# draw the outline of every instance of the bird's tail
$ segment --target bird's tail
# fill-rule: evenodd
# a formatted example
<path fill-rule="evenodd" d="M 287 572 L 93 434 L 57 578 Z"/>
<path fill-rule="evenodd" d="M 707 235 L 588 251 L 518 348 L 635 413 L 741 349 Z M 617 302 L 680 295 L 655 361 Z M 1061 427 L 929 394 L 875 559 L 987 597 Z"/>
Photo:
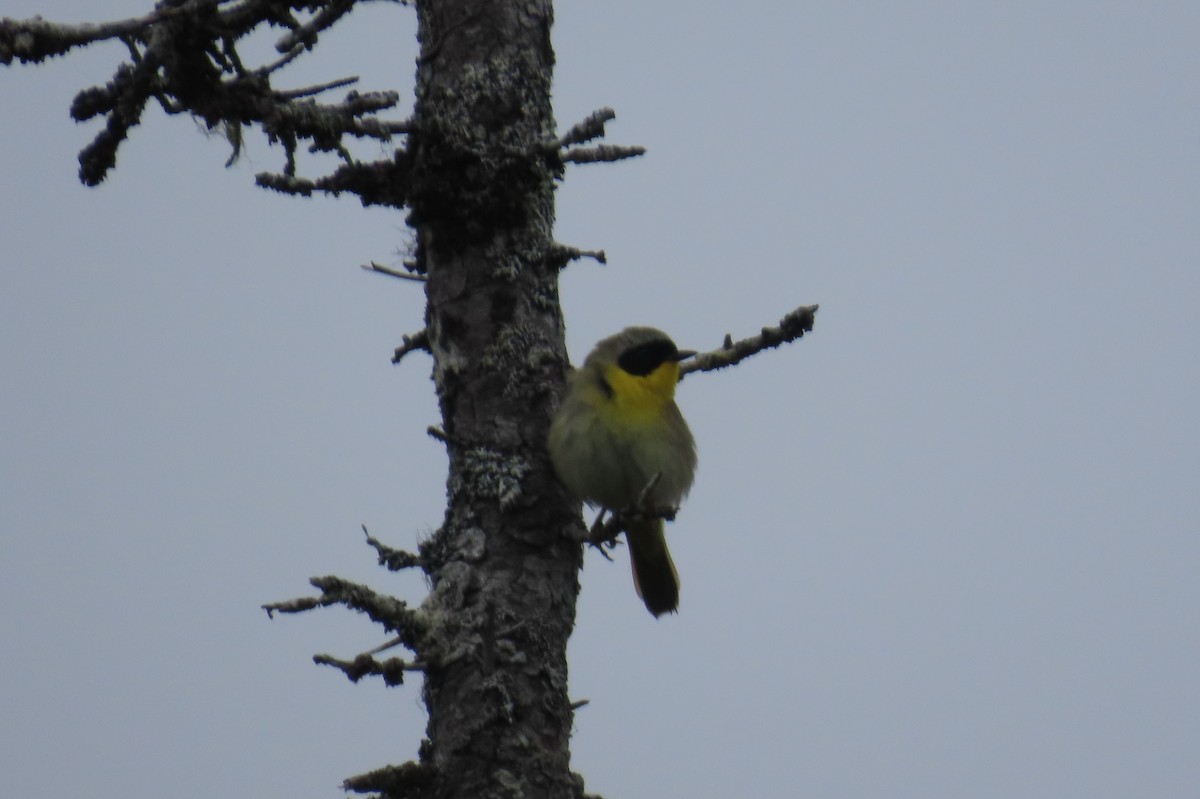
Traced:
<path fill-rule="evenodd" d="M 635 589 L 647 608 L 655 617 L 677 610 L 679 593 L 679 578 L 666 544 L 663 521 L 658 519 L 629 522 L 626 533 L 629 546 Z"/>

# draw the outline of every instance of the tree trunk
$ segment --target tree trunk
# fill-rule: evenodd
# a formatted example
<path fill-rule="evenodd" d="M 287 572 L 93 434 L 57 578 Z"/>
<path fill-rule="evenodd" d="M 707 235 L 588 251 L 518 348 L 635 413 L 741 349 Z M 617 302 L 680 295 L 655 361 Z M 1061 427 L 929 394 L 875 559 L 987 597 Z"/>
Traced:
<path fill-rule="evenodd" d="M 549 0 L 425 0 L 417 4 L 421 53 L 418 63 L 410 222 L 417 232 L 417 263 L 427 274 L 427 329 L 449 460 L 445 524 L 421 549 L 434 590 L 424 607 L 430 631 L 423 644 L 429 746 L 422 759 L 433 768 L 439 797 L 579 797 L 583 784 L 569 770 L 569 743 L 573 715 L 567 692 L 567 642 L 573 626 L 582 552 L 576 535 L 578 507 L 555 481 L 545 449 L 546 432 L 567 363 L 557 288 L 559 262 L 553 257 L 554 181 L 560 171 L 550 99 L 553 58 L 549 35 L 553 9 Z"/>

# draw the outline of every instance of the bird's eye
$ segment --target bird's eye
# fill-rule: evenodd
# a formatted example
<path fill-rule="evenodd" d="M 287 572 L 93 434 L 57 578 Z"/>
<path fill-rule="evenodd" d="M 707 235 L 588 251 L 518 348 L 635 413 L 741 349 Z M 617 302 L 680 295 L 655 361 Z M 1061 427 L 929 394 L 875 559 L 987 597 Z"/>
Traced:
<path fill-rule="evenodd" d="M 618 359 L 618 366 L 625 371 L 636 376 L 647 376 L 667 360 L 677 360 L 678 350 L 675 344 L 668 339 L 656 339 L 631 347 L 622 352 Z"/>

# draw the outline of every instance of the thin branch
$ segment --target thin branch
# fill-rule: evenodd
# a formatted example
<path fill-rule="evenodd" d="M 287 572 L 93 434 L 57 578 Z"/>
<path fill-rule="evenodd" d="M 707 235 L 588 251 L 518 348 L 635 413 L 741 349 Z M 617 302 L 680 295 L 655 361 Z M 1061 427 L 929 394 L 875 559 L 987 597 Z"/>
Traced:
<path fill-rule="evenodd" d="M 386 141 L 394 135 L 412 133 L 415 128 L 411 119 L 399 120 L 382 120 L 373 118 L 356 119 L 356 124 L 353 130 L 347 131 L 359 136 L 375 138 Z"/>
<path fill-rule="evenodd" d="M 39 18 L 24 20 L 0 19 L 0 63 L 36 61 L 106 39 L 120 39 L 129 51 L 129 61 L 119 65 L 109 83 L 80 91 L 71 109 L 77 121 L 105 114 L 106 125 L 80 154 L 80 179 L 89 186 L 102 182 L 116 163 L 117 151 L 140 121 L 147 101 L 154 99 L 169 113 L 190 113 L 212 130 L 220 125 L 260 125 L 270 141 L 282 145 L 286 154 L 285 177 L 295 178 L 295 153 L 300 139 L 311 143 L 310 151 L 336 153 L 353 168 L 349 173 L 341 170 L 311 184 L 267 179 L 260 184 L 291 194 L 310 195 L 314 191 L 357 193 L 369 204 L 405 207 L 407 199 L 407 166 L 396 169 L 402 159 L 395 159 L 390 170 L 381 163 L 371 165 L 375 172 L 390 172 L 383 180 L 370 180 L 352 160 L 342 141 L 345 136 L 391 141 L 394 136 L 411 132 L 411 120 L 380 120 L 374 115 L 399 103 L 398 92 L 351 92 L 341 104 L 316 104 L 311 97 L 354 82 L 349 77 L 296 89 L 274 90 L 270 84 L 271 75 L 309 49 L 319 33 L 333 25 L 355 6 L 355 0 L 163 0 L 154 11 L 141 17 L 105 23 L 76 25 L 49 23 Z M 236 45 L 263 25 L 283 25 L 291 29 L 280 42 L 282 57 L 251 70 L 240 58 Z"/>
<path fill-rule="evenodd" d="M 319 86 L 307 87 L 289 92 L 273 92 L 269 108 L 256 109 L 268 133 L 280 128 L 286 128 L 305 138 L 312 138 L 319 143 L 337 138 L 346 133 L 357 137 L 390 140 L 393 134 L 410 132 L 411 121 L 384 121 L 363 116 L 393 107 L 400 101 L 397 92 L 350 92 L 343 103 L 335 104 L 319 104 L 309 100 L 293 101 L 295 98 L 354 82 L 354 77 Z M 263 104 L 262 97 L 254 97 L 257 104 Z"/>
<path fill-rule="evenodd" d="M 813 330 L 818 305 L 798 307 L 784 317 L 776 327 L 763 327 L 760 334 L 735 342 L 727 335 L 723 346 L 717 350 L 701 353 L 685 362 L 681 365 L 681 376 L 699 371 L 711 371 L 734 365 L 757 353 L 801 338 L 805 333 Z"/>
<path fill-rule="evenodd" d="M 341 166 L 330 175 L 314 180 L 299 178 L 289 174 L 261 173 L 256 175 L 256 185 L 284 193 L 305 196 L 309 196 L 318 191 L 337 196 L 344 192 L 358 195 L 364 205 L 377 205 L 400 208 L 407 204 L 408 178 L 410 166 L 406 152 L 399 150 L 392 159 L 369 162 L 352 162 Z"/>
<path fill-rule="evenodd" d="M 398 766 L 389 766 L 346 779 L 341 786 L 344 791 L 359 793 L 373 793 L 385 797 L 421 797 L 426 796 L 436 777 L 436 770 L 431 766 L 410 761 Z"/>
<path fill-rule="evenodd" d="M 367 264 L 360 265 L 362 269 L 402 279 L 419 282 L 425 282 L 428 278 L 424 275 L 398 271 L 385 266 L 374 261 L 372 261 Z"/>
<path fill-rule="evenodd" d="M 281 53 L 286 53 L 296 47 L 301 46 L 310 49 L 316 44 L 319 32 L 331 27 L 339 19 L 351 10 L 356 0 L 336 0 L 323 8 L 306 23 L 302 24 L 280 38 L 276 44 L 276 50 Z"/>
<path fill-rule="evenodd" d="M 252 73 L 260 77 L 266 77 L 275 72 L 281 69 L 306 51 L 303 46 L 297 46 L 274 61 L 256 68 Z"/>
<path fill-rule="evenodd" d="M 280 99 L 288 100 L 311 96 L 327 91 L 355 84 L 359 81 L 358 75 L 344 78 L 299 89 L 276 91 L 275 96 Z"/>
<path fill-rule="evenodd" d="M 303 597 L 296 599 L 266 604 L 261 606 L 267 613 L 269 618 L 274 618 L 274 613 L 295 614 L 325 606 L 333 603 L 317 597 Z"/>
<path fill-rule="evenodd" d="M 365 676 L 372 675 L 381 676 L 387 686 L 392 687 L 403 684 L 405 672 L 412 671 L 425 671 L 424 665 L 399 658 L 391 658 L 381 661 L 376 660 L 368 653 L 362 653 L 349 662 L 326 654 L 314 655 L 313 659 L 316 664 L 332 666 L 342 671 L 350 681 L 356 683 Z"/>
<path fill-rule="evenodd" d="M 367 651 L 365 654 L 373 656 L 385 651 L 392 649 L 403 644 L 402 638 L 396 637 L 379 646 Z"/>
<path fill-rule="evenodd" d="M 591 258 L 601 264 L 607 264 L 606 253 L 602 250 L 584 250 L 571 246 L 558 243 L 554 243 L 548 249 L 546 257 L 547 262 L 554 265 L 560 269 L 572 261 L 584 258 Z"/>
<path fill-rule="evenodd" d="M 577 123 L 558 139 L 557 145 L 563 148 L 593 140 L 605 136 L 605 123 L 614 119 L 617 115 L 613 109 L 606 107 L 594 112 L 582 121 Z"/>
<path fill-rule="evenodd" d="M 642 489 L 639 494 L 634 504 L 634 508 L 645 508 L 647 500 L 650 494 L 657 486 L 661 482 L 662 472 L 656 472 Z"/>
<path fill-rule="evenodd" d="M 650 496 L 663 475 L 659 472 L 655 474 L 641 490 L 636 500 L 628 507 L 612 513 L 607 521 L 602 522 L 603 510 L 597 517 L 589 535 L 588 543 L 598 548 L 603 545 L 612 545 L 620 533 L 625 531 L 630 522 L 653 519 L 674 520 L 678 512 L 678 507 L 670 506 L 654 506 L 649 503 Z"/>
<path fill-rule="evenodd" d="M 384 566 L 391 571 L 398 571 L 409 568 L 423 566 L 422 559 L 417 555 L 403 550 L 395 549 L 383 544 L 370 535 L 365 525 L 361 525 L 366 538 L 367 543 L 376 550 L 379 565 Z"/>
<path fill-rule="evenodd" d="M 402 346 L 396 348 L 392 360 L 393 364 L 399 363 L 401 359 L 411 352 L 419 350 L 430 352 L 430 348 L 427 329 L 423 329 L 415 334 L 407 335 L 402 336 Z"/>
<path fill-rule="evenodd" d="M 448 448 L 452 447 L 462 450 L 470 449 L 467 442 L 456 436 L 447 433 L 442 429 L 436 426 L 431 425 L 426 428 L 426 434 L 432 438 L 438 441 Z"/>
<path fill-rule="evenodd" d="M 309 197 L 316 191 L 320 190 L 316 182 L 303 178 L 297 178 L 293 175 L 263 172 L 256 175 L 256 184 L 261 187 L 270 189 L 282 193 Z"/>
<path fill-rule="evenodd" d="M 426 624 L 418 612 L 409 609 L 405 602 L 376 592 L 371 589 L 335 576 L 310 578 L 310 584 L 322 591 L 321 597 L 310 597 L 263 605 L 270 618 L 275 612 L 286 613 L 298 613 L 321 607 L 338 604 L 366 615 L 373 621 L 383 626 L 386 631 L 397 634 L 409 649 L 419 652 L 419 644 L 426 632 Z"/>
<path fill-rule="evenodd" d="M 48 57 L 62 55 L 74 47 L 136 34 L 159 22 L 195 14 L 204 9 L 213 8 L 233 0 L 192 0 L 173 7 L 159 7 L 144 16 L 104 23 L 65 24 L 49 22 L 39 17 L 23 20 L 7 18 L 0 19 L 0 64 L 10 64 L 14 56 L 22 63 L 39 62 Z"/>
<path fill-rule="evenodd" d="M 602 144 L 591 147 L 576 147 L 569 150 L 563 156 L 563 161 L 583 164 L 585 163 L 612 162 L 643 155 L 646 151 L 645 147 L 635 146 L 607 145 Z"/>
<path fill-rule="evenodd" d="M 625 531 L 631 522 L 658 519 L 666 521 L 674 521 L 679 511 L 678 506 L 647 506 L 643 507 L 631 506 L 631 507 L 612 514 L 603 524 L 594 529 L 589 539 L 588 543 L 595 545 L 608 545 L 614 542 L 619 534 Z"/>

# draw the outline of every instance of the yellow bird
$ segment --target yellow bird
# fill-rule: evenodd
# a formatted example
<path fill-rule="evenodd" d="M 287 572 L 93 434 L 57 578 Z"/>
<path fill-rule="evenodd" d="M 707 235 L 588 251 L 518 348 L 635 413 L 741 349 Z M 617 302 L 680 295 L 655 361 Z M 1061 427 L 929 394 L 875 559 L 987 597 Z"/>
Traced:
<path fill-rule="evenodd" d="M 692 351 L 680 351 L 664 332 L 650 327 L 630 327 L 599 342 L 578 369 L 571 374 L 566 394 L 551 424 L 548 441 L 552 462 L 559 479 L 573 494 L 590 505 L 618 512 L 633 507 L 657 475 L 657 481 L 644 498 L 644 507 L 676 507 L 687 494 L 693 482 L 697 459 L 694 439 L 673 397 L 680 377 L 680 362 L 696 354 Z M 635 589 L 653 616 L 677 610 L 680 582 L 666 543 L 662 518 L 632 520 L 626 525 Z"/>

